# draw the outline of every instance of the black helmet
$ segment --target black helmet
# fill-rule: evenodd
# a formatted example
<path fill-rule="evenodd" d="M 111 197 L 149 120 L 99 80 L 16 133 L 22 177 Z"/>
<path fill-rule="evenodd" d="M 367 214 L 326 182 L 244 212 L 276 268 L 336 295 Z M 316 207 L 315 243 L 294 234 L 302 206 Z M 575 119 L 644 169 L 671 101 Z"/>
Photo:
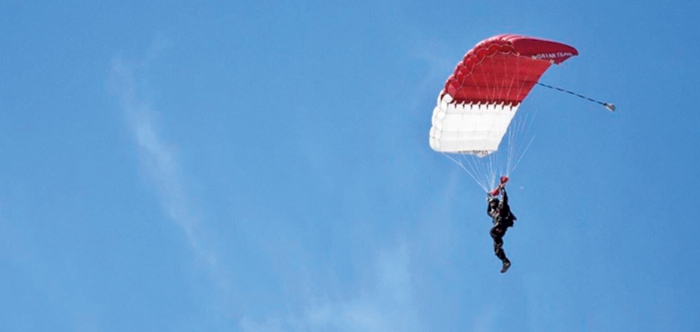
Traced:
<path fill-rule="evenodd" d="M 489 205 L 496 205 L 500 203 L 500 200 L 496 197 L 490 197 L 488 200 Z"/>

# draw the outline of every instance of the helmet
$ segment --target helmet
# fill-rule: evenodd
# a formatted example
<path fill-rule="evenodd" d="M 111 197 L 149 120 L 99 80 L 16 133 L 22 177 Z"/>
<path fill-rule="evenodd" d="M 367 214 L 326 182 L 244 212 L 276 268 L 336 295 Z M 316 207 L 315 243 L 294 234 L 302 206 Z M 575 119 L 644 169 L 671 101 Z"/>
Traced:
<path fill-rule="evenodd" d="M 490 197 L 488 200 L 489 205 L 498 205 L 500 202 L 500 200 L 496 197 Z"/>

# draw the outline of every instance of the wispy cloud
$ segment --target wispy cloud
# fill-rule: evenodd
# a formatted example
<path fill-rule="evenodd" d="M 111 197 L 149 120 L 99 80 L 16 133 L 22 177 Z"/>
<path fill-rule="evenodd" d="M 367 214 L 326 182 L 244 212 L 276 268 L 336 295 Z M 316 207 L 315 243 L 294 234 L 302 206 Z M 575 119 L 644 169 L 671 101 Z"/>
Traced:
<path fill-rule="evenodd" d="M 203 259 L 211 268 L 216 268 L 217 262 L 216 255 L 204 247 L 202 239 L 198 232 L 200 218 L 197 214 L 193 213 L 175 153 L 174 145 L 163 139 L 160 135 L 155 120 L 157 113 L 142 90 L 144 83 L 142 78 L 147 70 L 150 61 L 154 59 L 160 44 L 156 43 L 143 61 L 130 63 L 120 58 L 113 59 L 112 64 L 109 86 L 117 97 L 132 136 L 136 144 L 140 166 L 146 182 L 154 187 L 165 213 L 185 234 L 191 247 L 199 259 Z"/>
<path fill-rule="evenodd" d="M 360 293 L 349 299 L 333 301 L 310 297 L 300 314 L 281 317 L 277 316 L 270 316 L 260 323 L 245 317 L 240 321 L 240 328 L 246 332 L 307 331 L 359 331 L 380 332 L 403 331 L 401 332 L 422 331 L 414 300 L 410 269 L 410 252 L 407 244 L 403 243 L 397 248 L 390 250 L 379 252 L 374 265 L 374 282 L 368 289 L 363 289 Z"/>

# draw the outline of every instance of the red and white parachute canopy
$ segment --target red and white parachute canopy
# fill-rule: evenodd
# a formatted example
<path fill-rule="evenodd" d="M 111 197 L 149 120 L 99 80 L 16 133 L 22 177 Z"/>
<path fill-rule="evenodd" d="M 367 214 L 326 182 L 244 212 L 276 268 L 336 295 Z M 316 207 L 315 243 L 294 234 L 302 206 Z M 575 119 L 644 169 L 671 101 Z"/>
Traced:
<path fill-rule="evenodd" d="M 506 34 L 492 37 L 480 42 L 464 56 L 446 82 L 444 88 L 440 93 L 433 114 L 430 135 L 430 146 L 437 151 L 447 153 L 458 153 L 485 156 L 497 150 L 504 135 L 520 104 L 526 97 L 542 75 L 553 64 L 558 64 L 579 53 L 575 48 L 558 42 L 518 35 Z"/>

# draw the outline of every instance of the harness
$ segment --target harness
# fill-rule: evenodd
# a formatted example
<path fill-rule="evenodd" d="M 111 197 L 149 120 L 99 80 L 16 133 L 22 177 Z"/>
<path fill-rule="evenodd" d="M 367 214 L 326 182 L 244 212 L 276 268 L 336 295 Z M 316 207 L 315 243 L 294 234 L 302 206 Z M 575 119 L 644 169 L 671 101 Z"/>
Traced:
<path fill-rule="evenodd" d="M 501 228 L 505 228 L 512 227 L 517 219 L 510 211 L 510 209 L 505 210 L 500 206 L 490 210 L 488 214 L 492 217 L 494 226 Z"/>

